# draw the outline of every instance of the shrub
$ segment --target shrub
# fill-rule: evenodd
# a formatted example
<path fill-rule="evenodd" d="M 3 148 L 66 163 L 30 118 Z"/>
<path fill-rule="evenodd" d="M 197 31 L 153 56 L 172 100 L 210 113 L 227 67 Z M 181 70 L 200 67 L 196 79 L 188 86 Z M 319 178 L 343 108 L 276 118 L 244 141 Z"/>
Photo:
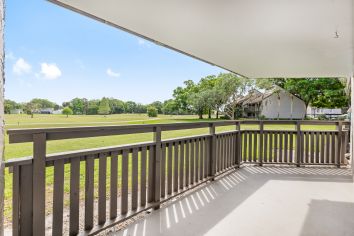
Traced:
<path fill-rule="evenodd" d="M 147 109 L 148 118 L 149 117 L 157 117 L 158 113 L 158 112 L 157 108 L 153 106 L 149 106 Z"/>
<path fill-rule="evenodd" d="M 319 119 L 317 120 L 328 120 L 327 116 L 325 114 L 321 114 L 320 115 L 319 114 L 317 118 Z"/>
<path fill-rule="evenodd" d="M 337 118 L 337 120 L 345 120 L 349 119 L 347 114 L 342 114 L 344 115 L 339 115 Z"/>
<path fill-rule="evenodd" d="M 259 115 L 258 118 L 258 120 L 266 120 L 266 117 L 263 115 Z"/>
<path fill-rule="evenodd" d="M 309 116 L 307 114 L 304 119 L 305 120 L 313 120 L 315 119 Z"/>
<path fill-rule="evenodd" d="M 73 114 L 73 112 L 71 108 L 67 107 L 66 107 L 62 110 L 62 114 L 66 115 L 68 118 L 68 116 Z"/>

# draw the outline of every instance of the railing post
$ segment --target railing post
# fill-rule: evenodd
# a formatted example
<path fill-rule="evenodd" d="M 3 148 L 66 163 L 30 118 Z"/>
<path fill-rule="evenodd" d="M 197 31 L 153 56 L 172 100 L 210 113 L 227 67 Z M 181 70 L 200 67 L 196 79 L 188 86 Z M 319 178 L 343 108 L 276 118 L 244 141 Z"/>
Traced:
<path fill-rule="evenodd" d="M 212 182 L 216 173 L 216 136 L 215 125 L 214 123 L 210 123 L 209 126 L 209 134 L 211 135 L 210 140 L 210 159 L 209 172 L 209 176 L 213 178 L 211 178 Z"/>
<path fill-rule="evenodd" d="M 259 146 L 259 154 L 258 152 L 259 158 L 259 165 L 262 166 L 263 164 L 263 136 L 264 126 L 264 122 L 262 121 L 261 120 L 259 125 L 260 131 Z"/>
<path fill-rule="evenodd" d="M 336 165 L 339 169 L 341 163 L 342 157 L 343 156 L 344 156 L 343 150 L 342 146 L 344 142 L 343 141 L 343 124 L 341 120 L 339 123 L 338 121 L 338 127 L 337 125 L 338 131 L 338 137 L 337 141 L 338 141 L 337 145 L 338 151 L 337 155 Z"/>
<path fill-rule="evenodd" d="M 301 124 L 298 120 L 296 123 L 296 134 L 297 138 L 296 145 L 296 162 L 297 162 L 296 166 L 300 168 L 302 156 L 302 145 L 301 128 Z"/>
<path fill-rule="evenodd" d="M 236 129 L 238 132 L 237 131 L 236 145 L 237 149 L 236 154 L 236 163 L 235 163 L 237 168 L 239 168 L 241 163 L 242 144 L 241 133 L 241 128 L 239 120 L 236 124 Z"/>
<path fill-rule="evenodd" d="M 30 165 L 21 165 L 13 167 L 13 217 L 12 221 L 13 227 L 13 236 L 28 235 L 32 235 L 33 229 L 33 193 L 32 164 Z"/>
<path fill-rule="evenodd" d="M 45 173 L 46 143 L 46 133 L 40 133 L 36 134 L 33 134 L 33 235 L 39 235 L 37 236 L 45 235 L 45 177 Z"/>
<path fill-rule="evenodd" d="M 161 173 L 161 128 L 162 127 L 158 126 L 154 128 L 153 142 L 154 140 L 155 144 L 155 149 L 153 161 L 154 162 L 153 175 L 153 198 L 155 204 L 156 202 L 156 206 L 153 208 L 155 209 L 160 209 L 160 205 L 161 187 L 160 179 Z"/>
<path fill-rule="evenodd" d="M 14 166 L 13 169 L 13 175 L 12 202 L 12 235 L 15 236 L 19 236 L 20 234 L 19 220 L 20 214 L 20 167 L 18 166 Z"/>

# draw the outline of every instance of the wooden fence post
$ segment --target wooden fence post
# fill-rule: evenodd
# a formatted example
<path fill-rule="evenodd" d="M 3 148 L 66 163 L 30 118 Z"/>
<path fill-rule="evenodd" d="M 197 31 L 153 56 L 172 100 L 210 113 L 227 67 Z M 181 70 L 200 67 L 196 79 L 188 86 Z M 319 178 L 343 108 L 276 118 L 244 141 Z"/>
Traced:
<path fill-rule="evenodd" d="M 263 136 L 264 126 L 264 122 L 262 121 L 261 120 L 259 126 L 260 130 L 259 147 L 259 151 L 258 155 L 259 159 L 259 165 L 262 166 L 263 164 Z"/>
<path fill-rule="evenodd" d="M 154 162 L 153 175 L 153 197 L 154 203 L 158 203 L 157 204 L 154 208 L 155 209 L 159 209 L 160 207 L 160 203 L 159 205 L 161 193 L 161 185 L 160 181 L 161 171 L 161 151 L 162 153 L 161 144 L 161 128 L 162 127 L 158 126 L 154 128 L 153 142 L 154 140 L 155 144 L 155 149 L 153 161 Z"/>
<path fill-rule="evenodd" d="M 297 121 L 296 124 L 296 134 L 297 138 L 296 145 L 296 162 L 297 162 L 296 166 L 299 167 L 300 167 L 302 160 L 302 142 L 303 138 L 301 136 L 301 125 L 299 121 Z"/>
<path fill-rule="evenodd" d="M 209 172 L 209 176 L 213 178 L 211 178 L 212 182 L 216 173 L 216 140 L 217 142 L 216 137 L 215 123 L 210 123 L 209 126 L 209 134 L 211 135 L 210 140 L 210 159 Z"/>
<path fill-rule="evenodd" d="M 236 124 L 236 129 L 238 132 L 237 131 L 236 144 L 237 149 L 236 152 L 236 168 L 239 168 L 240 167 L 241 159 L 242 146 L 241 131 L 240 123 L 239 120 Z"/>
<path fill-rule="evenodd" d="M 13 217 L 12 222 L 13 232 L 13 236 L 28 235 L 26 234 L 32 235 L 33 229 L 33 200 L 32 168 L 32 164 L 30 165 L 21 165 L 13 167 Z"/>
<path fill-rule="evenodd" d="M 339 123 L 338 121 L 338 127 L 337 125 L 338 130 L 337 143 L 337 153 L 336 157 L 337 157 L 336 161 L 336 165 L 339 169 L 341 162 L 342 158 L 342 154 L 344 156 L 343 150 L 342 146 L 344 142 L 343 141 L 343 124 L 341 120 Z"/>
<path fill-rule="evenodd" d="M 46 147 L 46 133 L 39 133 L 37 134 L 33 134 L 33 235 L 37 235 L 40 236 L 45 235 L 45 182 L 46 173 L 45 169 Z"/>

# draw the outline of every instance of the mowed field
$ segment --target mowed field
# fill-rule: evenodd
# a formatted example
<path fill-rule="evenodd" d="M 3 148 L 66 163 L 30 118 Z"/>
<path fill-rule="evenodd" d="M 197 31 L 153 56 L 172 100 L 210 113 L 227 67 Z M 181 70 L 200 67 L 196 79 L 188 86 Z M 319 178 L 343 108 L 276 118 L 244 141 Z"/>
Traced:
<path fill-rule="evenodd" d="M 117 115 L 99 116 L 101 115 L 86 116 L 74 115 L 67 117 L 63 115 L 36 115 L 32 118 L 28 115 L 5 115 L 5 129 L 12 129 L 62 127 L 91 126 L 106 126 L 117 125 L 140 124 L 174 123 L 185 122 L 200 122 L 195 115 L 182 116 L 160 115 L 156 118 L 150 118 L 145 114 L 121 114 Z M 51 141 L 47 142 L 47 153 L 53 153 L 76 150 L 109 146 L 149 141 L 152 141 L 152 134 L 131 134 L 129 135 L 111 136 Z M 33 155 L 33 148 L 32 143 L 9 144 L 7 135 L 6 134 L 5 145 L 5 160 Z M 12 175 L 6 169 L 5 178 L 5 215 L 7 223 L 11 221 L 12 180 Z M 208 128 L 201 129 L 184 130 L 163 132 L 162 139 L 164 139 L 202 134 L 208 134 Z M 46 174 L 48 202 L 49 206 L 52 193 L 53 179 L 53 168 L 47 168 Z M 295 128 L 293 125 L 269 125 L 264 128 L 268 129 L 291 130 Z M 69 184 L 70 174 L 69 164 L 65 166 L 65 192 L 68 193 L 70 188 Z M 333 130 L 335 126 L 303 126 L 302 129 L 311 130 Z M 80 185 L 82 190 L 84 187 L 84 173 L 85 167 L 83 163 L 81 166 Z M 217 132 L 225 131 L 235 129 L 235 126 L 217 127 Z M 241 129 L 256 129 L 257 125 L 242 125 Z M 95 163 L 95 170 L 99 166 Z M 109 178 L 109 172 L 106 177 Z M 205 122 L 210 120 L 204 119 Z M 49 208 L 48 213 L 50 213 L 50 206 Z M 95 181 L 97 180 L 97 175 Z"/>

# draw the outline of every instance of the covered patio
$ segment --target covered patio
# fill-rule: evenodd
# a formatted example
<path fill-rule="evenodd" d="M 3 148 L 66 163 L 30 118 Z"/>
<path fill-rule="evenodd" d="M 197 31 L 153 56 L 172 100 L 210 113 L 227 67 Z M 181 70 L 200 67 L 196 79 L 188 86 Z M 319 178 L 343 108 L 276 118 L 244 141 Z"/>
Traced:
<path fill-rule="evenodd" d="M 6 165 L 13 173 L 13 235 L 79 235 L 109 234 L 116 235 L 302 235 L 354 235 L 354 190 L 352 170 L 346 158 L 353 152 L 353 145 L 347 145 L 353 137 L 347 126 L 352 126 L 353 122 L 275 121 L 234 121 L 118 126 L 9 130 L 10 143 L 33 142 L 34 157 L 6 161 Z M 246 78 L 258 78 L 345 77 L 353 81 L 354 55 L 353 18 L 353 0 L 279 0 L 191 1 L 87 0 L 83 1 L 63 0 L 49 0 L 56 4 L 163 46 L 235 73 Z M 150 133 L 153 140 L 149 142 L 46 155 L 47 141 L 54 140 L 133 134 L 138 135 L 142 133 Z M 209 129 L 207 134 L 162 140 L 162 133 L 166 131 L 198 129 Z M 53 196 L 46 196 L 46 171 L 49 167 L 54 169 Z M 153 212 L 120 230 L 117 225 L 144 212 Z M 46 227 L 47 197 L 53 197 L 51 226 Z M 68 194 L 64 188 L 64 168 L 70 165 L 70 189 Z M 334 126 L 329 130 L 305 129 L 309 124 Z M 84 188 L 80 187 L 80 166 L 85 165 Z M 271 124 L 292 125 L 291 129 L 273 130 Z M 228 132 L 216 132 L 217 126 L 233 126 Z M 252 124 L 257 128 L 242 128 L 243 124 Z M 94 178 L 98 178 L 98 191 L 94 183 Z M 69 221 L 64 221 L 64 213 L 68 213 Z M 352 103 L 354 99 L 352 88 Z"/>

